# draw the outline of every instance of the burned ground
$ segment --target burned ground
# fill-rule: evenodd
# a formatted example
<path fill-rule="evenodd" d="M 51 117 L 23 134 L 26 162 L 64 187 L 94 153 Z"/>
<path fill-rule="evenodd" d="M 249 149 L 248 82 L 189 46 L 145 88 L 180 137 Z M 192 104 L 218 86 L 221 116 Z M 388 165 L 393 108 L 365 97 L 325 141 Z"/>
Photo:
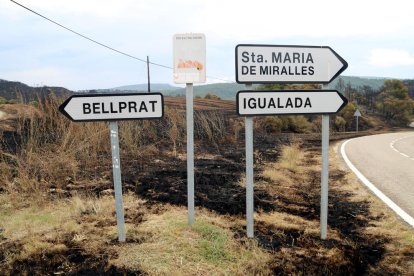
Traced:
<path fill-rule="evenodd" d="M 316 134 L 264 133 L 255 133 L 255 182 L 254 205 L 256 213 L 254 242 L 271 257 L 265 266 L 271 270 L 257 274 L 290 275 L 295 274 L 326 275 L 406 274 L 414 257 L 413 246 L 402 245 L 386 232 L 374 231 L 386 215 L 379 212 L 373 213 L 371 207 L 372 202 L 364 197 L 355 199 L 353 191 L 345 188 L 349 185 L 348 173 L 335 165 L 330 171 L 329 213 L 328 218 L 329 232 L 327 240 L 321 240 L 318 229 L 320 202 L 320 137 Z M 0 268 L 0 274 L 25 274 L 112 275 L 138 275 L 148 273 L 139 267 L 132 270 L 114 265 L 112 261 L 118 258 L 116 235 L 112 232 L 116 228 L 115 211 L 106 211 L 106 206 L 100 206 L 96 201 L 107 198 L 105 204 L 113 204 L 113 190 L 111 164 L 108 152 L 99 147 L 100 143 L 106 146 L 109 142 L 98 136 L 93 142 L 83 137 L 78 139 L 88 146 L 85 151 L 78 151 L 78 145 L 74 145 L 76 161 L 81 169 L 71 175 L 69 169 L 63 178 L 53 170 L 47 171 L 42 167 L 59 169 L 61 164 L 55 164 L 55 159 L 45 164 L 43 159 L 32 156 L 28 168 L 37 168 L 33 182 L 45 184 L 40 200 L 56 203 L 74 201 L 79 194 L 90 196 L 92 203 L 82 203 L 75 215 L 75 224 L 71 226 L 92 236 L 88 239 L 70 231 L 49 238 L 48 233 L 37 236 L 29 225 L 25 225 L 29 236 L 25 243 L 19 239 L 12 240 L 5 235 L 0 226 L 0 264 L 9 264 Z M 131 227 L 125 246 L 145 243 L 154 234 L 135 230 L 148 221 L 151 215 L 164 213 L 173 206 L 183 209 L 187 206 L 187 182 L 186 161 L 183 133 L 177 133 L 177 147 L 172 150 L 171 144 L 162 143 L 152 144 L 153 140 L 161 135 L 166 141 L 173 120 L 159 123 L 144 136 L 130 137 L 132 141 L 143 138 L 149 140 L 135 149 L 135 144 L 121 146 L 123 191 L 130 198 L 125 206 L 125 220 Z M 195 203 L 199 211 L 206 210 L 228 221 L 234 240 L 241 246 L 249 247 L 244 221 L 246 206 L 244 181 L 245 161 L 243 129 L 236 128 L 229 123 L 234 118 L 217 119 L 206 123 L 212 128 L 219 126 L 226 130 L 231 129 L 235 132 L 227 137 L 223 134 L 204 138 L 202 134 L 196 135 L 195 160 Z M 12 131 L 3 136 L 2 165 L 14 166 L 13 170 L 4 170 L 12 180 L 19 169 L 27 165 L 17 158 L 16 152 L 25 141 L 20 134 Z M 296 144 L 303 155 L 297 169 L 284 168 L 276 165 L 282 157 L 283 147 Z M 281 177 L 274 179 L 263 173 L 270 165 Z M 35 194 L 28 190 L 26 195 L 21 195 L 27 206 Z M 355 135 L 351 133 L 333 134 L 331 141 Z M 0 185 L 0 193 L 5 194 L 15 182 Z M 53 145 L 49 158 L 61 153 L 62 149 Z M 106 130 L 90 128 L 90 132 L 108 136 Z M 90 147 L 97 146 L 95 157 L 88 159 Z M 73 134 L 81 133 L 82 128 L 71 125 Z M 142 131 L 146 125 L 142 124 L 133 129 Z M 63 141 L 70 146 L 72 137 Z M 200 118 L 209 118 L 209 114 L 200 114 Z M 101 238 L 100 245 L 92 241 Z M 66 131 L 67 124 L 61 127 Z M 66 160 L 58 161 L 64 164 Z"/>
<path fill-rule="evenodd" d="M 383 259 L 386 245 L 389 241 L 388 236 L 368 235 L 363 230 L 382 218 L 371 215 L 368 201 L 351 201 L 352 193 L 340 190 L 339 184 L 345 182 L 346 171 L 336 169 L 330 172 L 330 182 L 334 183 L 329 196 L 329 228 L 340 232 L 340 239 L 321 240 L 318 235 L 308 233 L 304 230 L 290 229 L 282 229 L 275 225 L 259 222 L 255 225 L 255 237 L 260 247 L 274 254 L 274 261 L 270 264 L 275 275 L 298 274 L 312 274 L 359 275 L 371 272 Z M 206 208 L 219 214 L 244 217 L 246 208 L 245 189 L 241 184 L 241 176 L 244 171 L 244 160 L 243 147 L 226 150 L 222 155 L 211 158 L 195 158 L 195 206 Z M 290 188 L 290 192 L 269 183 L 271 189 L 265 189 L 262 184 L 255 188 L 254 206 L 256 211 L 263 213 L 276 211 L 300 217 L 309 221 L 319 221 L 320 199 L 320 172 L 310 171 L 306 178 L 300 178 Z M 168 162 L 169 166 L 158 167 L 133 181 L 134 191 L 148 200 L 149 204 L 165 203 L 187 206 L 186 161 L 174 158 Z M 255 155 L 256 164 L 255 182 L 265 182 L 269 180 L 261 176 L 260 171 L 264 165 L 277 159 L 278 154 L 276 149 L 287 143 L 291 143 L 288 135 L 281 135 L 272 141 L 271 137 L 254 142 L 260 148 Z M 315 165 L 315 158 L 321 150 L 317 142 L 310 142 L 302 148 L 309 158 L 306 165 Z M 320 253 L 334 249 L 340 251 L 343 257 L 339 260 Z M 234 230 L 234 236 L 242 242 L 246 237 L 245 227 Z M 399 273 L 398 269 L 388 272 Z"/>
<path fill-rule="evenodd" d="M 245 200 L 245 189 L 241 185 L 241 181 L 240 176 L 244 173 L 243 159 L 241 154 L 234 153 L 230 156 L 216 157 L 212 159 L 195 158 L 195 202 L 196 206 L 204 207 L 220 214 L 239 215 L 243 215 L 246 209 Z M 169 162 L 171 166 L 152 171 L 137 180 L 135 184 L 136 189 L 136 193 L 152 202 L 162 202 L 185 206 L 187 206 L 187 184 L 186 161 L 180 160 L 174 160 L 174 162 Z M 269 211 L 273 209 L 271 202 L 272 198 L 266 191 L 260 189 L 255 191 L 255 208 Z"/>
<path fill-rule="evenodd" d="M 329 198 L 329 223 L 330 231 L 337 231 L 340 238 L 321 240 L 318 234 L 308 232 L 304 229 L 288 228 L 259 220 L 255 224 L 255 238 L 259 246 L 273 255 L 273 260 L 268 264 L 274 275 L 301 274 L 358 275 L 375 272 L 384 256 L 386 245 L 390 242 L 388 237 L 377 235 L 367 235 L 364 230 L 382 217 L 371 216 L 368 201 L 351 201 L 352 194 L 341 190 L 337 183 L 346 183 L 344 171 L 336 169 L 330 172 L 331 188 Z M 245 210 L 245 189 L 242 184 L 241 176 L 244 171 L 244 148 L 240 146 L 228 150 L 219 155 L 215 152 L 201 154 L 195 161 L 195 203 L 197 207 L 208 209 L 222 215 L 244 218 Z M 308 171 L 306 178 L 298 177 L 289 188 L 276 185 L 265 177 L 261 176 L 260 172 L 267 163 L 275 161 L 279 149 L 284 143 L 290 143 L 289 139 L 276 138 L 272 144 L 268 136 L 267 142 L 255 141 L 256 148 L 261 148 L 255 153 L 256 159 L 255 182 L 262 183 L 255 188 L 255 210 L 260 213 L 278 212 L 298 217 L 310 222 L 318 222 L 320 205 L 320 172 Z M 150 210 L 166 204 L 187 206 L 186 179 L 186 161 L 166 154 L 158 159 L 169 158 L 166 162 L 141 166 L 139 172 L 126 164 L 126 170 L 124 191 L 131 190 L 146 201 Z M 19 273 L 24 271 L 28 273 L 66 271 L 71 275 L 135 275 L 143 273 L 138 271 L 122 271 L 108 264 L 109 259 L 114 258 L 110 251 L 93 254 L 86 253 L 69 240 L 62 242 L 67 246 L 60 251 L 39 256 L 31 256 L 31 260 L 24 260 L 14 263 L 12 273 Z M 109 178 L 99 185 L 69 185 L 72 191 L 88 191 L 99 196 L 104 191 L 111 188 L 111 182 Z M 317 144 L 303 148 L 308 158 L 308 166 L 315 165 L 315 157 L 320 150 Z M 142 223 L 144 214 L 132 209 L 126 211 L 126 221 L 136 224 Z M 244 226 L 233 229 L 235 239 L 242 243 L 246 241 L 246 230 Z M 2 251 L 18 250 L 23 245 L 9 244 L 5 241 L 1 243 Z M 97 222 L 96 227 L 115 225 L 115 220 Z M 414 254 L 414 250 L 409 250 L 403 258 L 411 258 Z M 387 273 L 400 273 L 400 269 L 391 270 L 389 267 Z M 332 250 L 341 257 L 333 257 L 329 255 Z M 141 242 L 130 238 L 127 242 Z M 65 195 L 70 197 L 70 189 Z"/>
<path fill-rule="evenodd" d="M 258 222 L 255 226 L 255 237 L 261 247 L 274 255 L 274 262 L 270 265 L 276 275 L 295 274 L 345 274 L 360 275 L 375 271 L 384 256 L 389 237 L 378 235 L 367 235 L 364 230 L 368 227 L 373 226 L 372 222 L 380 220 L 381 216 L 371 215 L 369 200 L 352 201 L 352 193 L 341 189 L 341 184 L 346 183 L 346 172 L 339 169 L 330 170 L 330 181 L 332 185 L 329 197 L 329 227 L 340 234 L 340 239 L 321 240 L 318 235 L 308 233 L 304 230 L 290 229 L 281 229 L 273 224 Z M 245 211 L 245 188 L 240 185 L 240 177 L 244 170 L 243 147 L 233 149 L 222 155 L 213 159 L 196 158 L 195 189 L 196 205 L 212 210 L 220 214 L 244 217 Z M 255 188 L 255 210 L 261 213 L 276 211 L 300 217 L 309 221 L 319 221 L 320 203 L 320 171 L 309 171 L 307 177 L 298 178 L 288 191 L 282 187 L 278 187 L 269 183 L 270 189 L 264 189 L 262 184 Z M 165 202 L 186 206 L 186 162 L 177 160 L 170 169 L 158 171 L 141 178 L 136 185 L 136 192 L 151 201 Z M 282 135 L 272 141 L 271 137 L 254 142 L 260 149 L 255 156 L 256 163 L 255 182 L 264 182 L 269 181 L 259 173 L 266 163 L 274 162 L 278 155 L 276 149 L 291 142 L 288 135 Z M 318 142 L 306 141 L 302 149 L 306 154 L 306 166 L 316 165 L 320 150 Z M 343 256 L 340 260 L 321 254 L 321 250 L 328 251 L 334 249 L 340 251 Z M 236 238 L 243 240 L 246 235 L 244 226 L 242 229 L 234 229 Z M 399 269 L 395 269 L 389 273 L 399 273 Z M 404 257 L 409 259 L 411 253 Z"/>

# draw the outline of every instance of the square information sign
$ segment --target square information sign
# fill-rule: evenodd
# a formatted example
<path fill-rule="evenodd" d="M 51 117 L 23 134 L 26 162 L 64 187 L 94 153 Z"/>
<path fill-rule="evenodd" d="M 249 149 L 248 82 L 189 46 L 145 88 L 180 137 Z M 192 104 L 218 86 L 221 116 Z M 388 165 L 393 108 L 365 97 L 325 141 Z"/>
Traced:
<path fill-rule="evenodd" d="M 192 33 L 188 34 L 175 34 L 173 37 L 173 54 L 174 62 L 173 75 L 174 83 L 204 83 L 206 80 L 206 42 L 205 35 L 200 33 Z"/>

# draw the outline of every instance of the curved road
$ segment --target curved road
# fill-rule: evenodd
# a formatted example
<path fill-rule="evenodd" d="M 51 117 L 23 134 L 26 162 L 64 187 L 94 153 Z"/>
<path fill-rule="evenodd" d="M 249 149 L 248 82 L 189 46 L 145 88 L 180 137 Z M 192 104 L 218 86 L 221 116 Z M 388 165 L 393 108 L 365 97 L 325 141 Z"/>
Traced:
<path fill-rule="evenodd" d="M 344 143 L 343 148 L 346 155 L 344 159 L 348 158 L 349 160 L 356 168 L 361 173 L 377 188 L 390 199 L 410 216 L 414 219 L 414 131 L 406 132 L 368 136 L 352 139 Z"/>

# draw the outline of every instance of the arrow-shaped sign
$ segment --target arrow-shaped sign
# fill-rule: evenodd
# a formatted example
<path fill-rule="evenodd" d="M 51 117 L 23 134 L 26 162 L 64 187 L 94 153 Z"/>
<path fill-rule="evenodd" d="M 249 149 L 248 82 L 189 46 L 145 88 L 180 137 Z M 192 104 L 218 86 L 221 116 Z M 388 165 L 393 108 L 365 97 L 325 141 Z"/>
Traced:
<path fill-rule="evenodd" d="M 284 91 L 239 91 L 237 95 L 237 111 L 239 115 L 244 116 L 267 115 L 284 115 L 288 114 L 292 115 L 307 114 L 334 114 L 341 110 L 348 102 L 346 98 L 336 90 L 325 90 L 321 91 L 313 90 L 286 90 Z"/>
<path fill-rule="evenodd" d="M 235 52 L 236 56 L 236 82 L 241 83 L 329 83 L 346 69 L 348 65 L 346 61 L 337 54 L 334 50 L 327 46 L 292 46 L 270 45 L 261 45 L 241 44 L 236 46 Z"/>
<path fill-rule="evenodd" d="M 163 117 L 163 96 L 159 93 L 128 93 L 126 94 L 99 94 L 77 95 L 72 96 L 65 101 L 59 108 L 60 112 L 61 112 L 70 119 L 74 121 L 95 121 L 118 120 L 144 119 L 159 118 Z"/>

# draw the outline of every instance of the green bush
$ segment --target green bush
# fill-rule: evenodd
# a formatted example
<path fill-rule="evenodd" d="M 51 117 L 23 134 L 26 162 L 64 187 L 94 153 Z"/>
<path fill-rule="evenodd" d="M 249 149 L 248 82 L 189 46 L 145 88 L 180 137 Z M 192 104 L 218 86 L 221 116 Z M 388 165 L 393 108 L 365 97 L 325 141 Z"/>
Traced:
<path fill-rule="evenodd" d="M 209 92 L 204 98 L 207 99 L 220 100 L 222 99 L 218 96 L 214 94 Z"/>
<path fill-rule="evenodd" d="M 283 127 L 283 122 L 279 117 L 275 116 L 267 116 L 263 118 L 260 125 L 261 125 L 262 129 L 267 133 L 279 133 L 282 131 Z"/>
<path fill-rule="evenodd" d="M 308 132 L 312 129 L 312 125 L 308 120 L 307 118 L 301 115 L 297 116 L 290 116 L 288 117 L 289 123 L 289 130 L 290 130 L 297 133 L 304 133 Z"/>
<path fill-rule="evenodd" d="M 337 131 L 345 131 L 346 129 L 346 121 L 343 117 L 339 116 L 336 116 L 335 122 L 335 126 Z"/>

